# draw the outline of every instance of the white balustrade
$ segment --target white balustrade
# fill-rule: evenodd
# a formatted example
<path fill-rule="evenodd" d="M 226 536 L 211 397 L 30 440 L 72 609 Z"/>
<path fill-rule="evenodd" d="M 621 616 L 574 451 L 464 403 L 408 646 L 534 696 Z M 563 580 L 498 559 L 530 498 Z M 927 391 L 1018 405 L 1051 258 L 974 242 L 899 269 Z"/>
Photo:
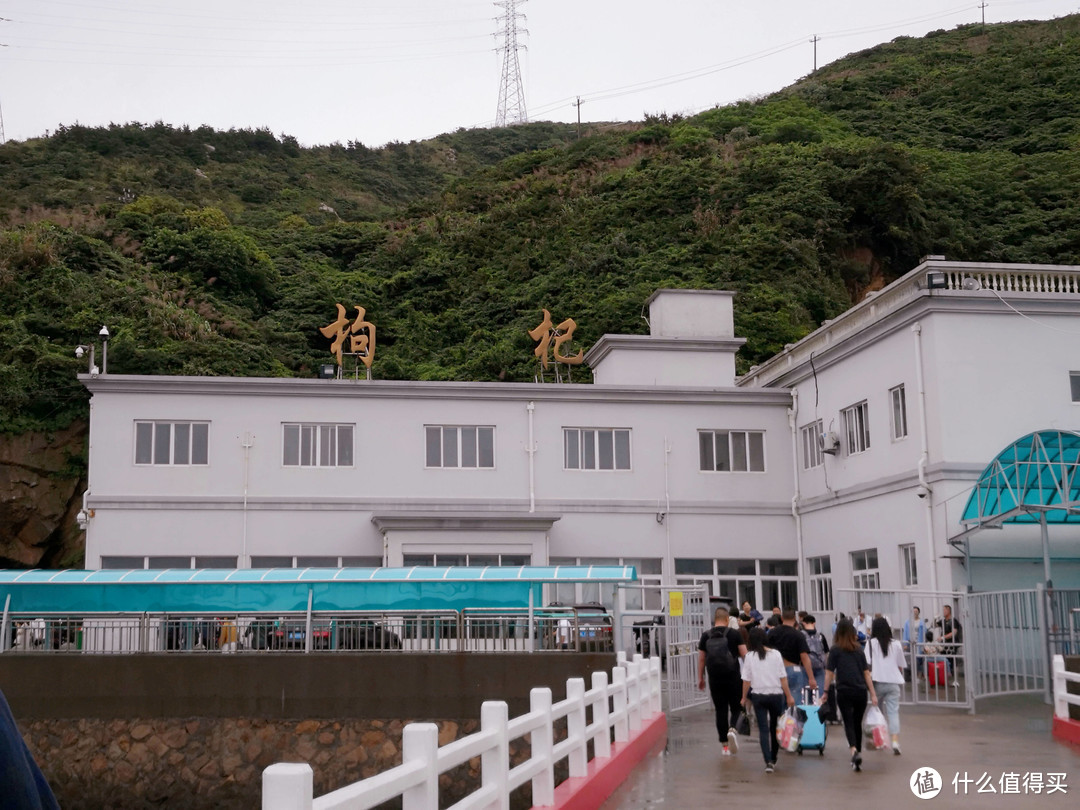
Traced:
<path fill-rule="evenodd" d="M 1053 657 L 1053 699 L 1055 716 L 1061 719 L 1069 719 L 1069 705 L 1080 706 L 1080 694 L 1070 694 L 1067 689 L 1067 682 L 1080 683 L 1080 673 L 1066 671 L 1063 655 L 1058 654 Z"/>
<path fill-rule="evenodd" d="M 448 810 L 478 810 L 482 808 L 509 809 L 511 792 L 527 783 L 531 784 L 534 807 L 552 806 L 555 794 L 554 765 L 567 759 L 570 777 L 586 776 L 588 764 L 588 743 L 592 741 L 595 759 L 610 759 L 612 736 L 617 743 L 626 743 L 661 711 L 661 658 L 644 659 L 640 654 L 628 661 L 621 655 L 608 680 L 607 672 L 593 673 L 589 690 L 581 677 L 567 680 L 566 699 L 553 704 L 550 687 L 534 688 L 530 693 L 530 712 L 510 720 L 506 702 L 486 701 L 481 708 L 481 730 L 440 747 L 435 723 L 412 723 L 403 728 L 402 765 L 313 799 L 313 772 L 309 764 L 278 763 L 264 770 L 262 810 L 364 810 L 401 796 L 403 810 L 439 810 L 439 776 L 477 756 L 481 762 L 480 787 L 453 805 Z M 511 769 L 510 765 L 510 743 L 527 735 L 530 739 L 530 758 Z M 568 737 L 555 744 L 554 725 L 565 718 Z"/>

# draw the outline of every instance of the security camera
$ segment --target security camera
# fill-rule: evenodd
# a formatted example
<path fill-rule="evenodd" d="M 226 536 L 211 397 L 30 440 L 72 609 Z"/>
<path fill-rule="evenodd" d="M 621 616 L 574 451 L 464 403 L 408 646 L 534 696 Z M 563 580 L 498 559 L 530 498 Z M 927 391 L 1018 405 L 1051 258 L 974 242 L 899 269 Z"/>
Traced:
<path fill-rule="evenodd" d="M 80 345 L 75 348 L 74 353 L 77 358 L 83 358 L 85 351 L 84 347 Z"/>
<path fill-rule="evenodd" d="M 915 493 L 919 499 L 926 499 L 931 492 L 930 488 L 925 485 L 920 485 L 916 488 Z"/>
<path fill-rule="evenodd" d="M 89 369 L 89 373 L 91 377 L 98 377 L 100 373 L 100 370 L 98 366 L 94 365 Z"/>

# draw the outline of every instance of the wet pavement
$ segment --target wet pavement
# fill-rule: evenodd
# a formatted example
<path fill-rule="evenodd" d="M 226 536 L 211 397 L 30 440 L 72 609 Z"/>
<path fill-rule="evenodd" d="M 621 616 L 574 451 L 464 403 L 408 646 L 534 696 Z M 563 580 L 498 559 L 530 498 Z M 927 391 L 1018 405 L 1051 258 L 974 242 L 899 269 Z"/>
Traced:
<path fill-rule="evenodd" d="M 1012 808 L 1017 807 L 1080 807 L 1080 750 L 1055 740 L 1051 734 L 1052 708 L 1037 695 L 981 699 L 973 716 L 965 710 L 901 705 L 901 757 L 889 751 L 863 751 L 862 772 L 851 771 L 849 750 L 842 725 L 829 725 L 825 756 L 809 751 L 802 756 L 781 751 L 776 772 L 766 773 L 757 736 L 741 737 L 738 754 L 724 758 L 718 742 L 711 704 L 670 714 L 667 749 L 642 763 L 633 775 L 603 806 L 603 810 L 636 810 L 644 808 L 780 807 L 779 803 L 806 808 L 877 810 L 912 807 Z M 924 777 L 918 782 L 927 796 L 925 773 L 927 766 L 940 774 L 938 795 L 928 800 L 917 797 L 911 786 L 916 770 Z"/>

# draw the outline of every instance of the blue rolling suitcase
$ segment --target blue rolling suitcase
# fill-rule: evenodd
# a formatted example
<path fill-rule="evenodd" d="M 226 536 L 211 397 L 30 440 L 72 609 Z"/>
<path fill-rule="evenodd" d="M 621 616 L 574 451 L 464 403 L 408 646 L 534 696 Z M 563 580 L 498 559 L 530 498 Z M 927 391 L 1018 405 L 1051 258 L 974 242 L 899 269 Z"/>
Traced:
<path fill-rule="evenodd" d="M 827 733 L 827 727 L 821 720 L 819 714 L 819 707 L 813 699 L 812 690 L 807 689 L 803 697 L 804 703 L 798 704 L 797 708 L 806 714 L 797 751 L 801 757 L 804 750 L 817 750 L 820 756 L 824 755 Z"/>

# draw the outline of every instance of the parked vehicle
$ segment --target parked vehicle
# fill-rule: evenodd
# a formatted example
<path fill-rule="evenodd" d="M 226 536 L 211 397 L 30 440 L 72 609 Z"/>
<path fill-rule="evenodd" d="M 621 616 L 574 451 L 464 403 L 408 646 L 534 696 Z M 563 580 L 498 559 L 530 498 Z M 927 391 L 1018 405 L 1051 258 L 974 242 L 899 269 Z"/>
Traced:
<path fill-rule="evenodd" d="M 402 641 L 396 633 L 386 629 L 378 623 L 370 620 L 354 620 L 346 619 L 336 621 L 335 631 L 337 642 L 336 646 L 340 649 L 359 650 L 387 650 L 402 649 Z"/>

